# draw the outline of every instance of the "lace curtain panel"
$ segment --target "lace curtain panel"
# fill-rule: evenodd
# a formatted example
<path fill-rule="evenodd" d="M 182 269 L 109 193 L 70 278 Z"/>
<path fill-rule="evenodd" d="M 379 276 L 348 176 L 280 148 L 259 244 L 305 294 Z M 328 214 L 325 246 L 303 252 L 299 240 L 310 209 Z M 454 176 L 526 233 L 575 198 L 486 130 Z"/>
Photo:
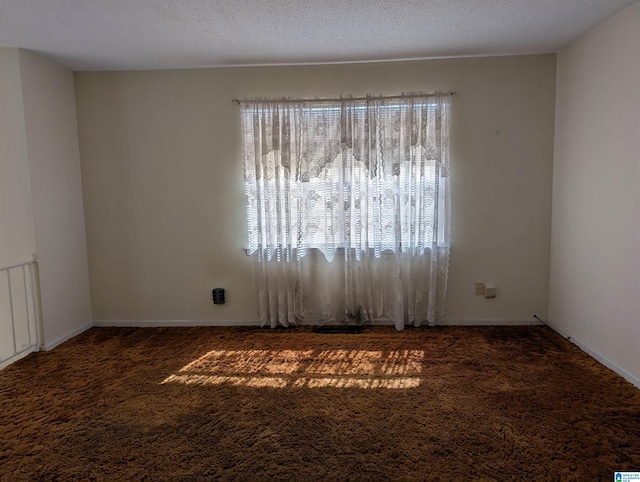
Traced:
<path fill-rule="evenodd" d="M 443 314 L 449 259 L 449 194 L 448 190 L 450 94 L 431 94 L 360 100 L 316 101 L 290 99 L 245 101 L 241 103 L 244 166 L 250 251 L 253 256 L 254 277 L 259 295 L 262 324 L 287 326 L 297 322 L 358 324 L 391 319 L 399 330 L 406 325 L 434 324 Z"/>

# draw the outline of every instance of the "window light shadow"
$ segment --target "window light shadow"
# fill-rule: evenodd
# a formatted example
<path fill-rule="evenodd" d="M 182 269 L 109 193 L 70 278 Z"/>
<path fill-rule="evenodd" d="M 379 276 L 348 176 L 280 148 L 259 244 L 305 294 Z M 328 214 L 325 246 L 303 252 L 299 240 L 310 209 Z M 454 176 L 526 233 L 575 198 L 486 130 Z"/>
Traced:
<path fill-rule="evenodd" d="M 424 354 L 423 350 L 402 350 L 380 351 L 352 350 L 213 350 L 183 367 L 179 372 L 169 376 L 162 383 L 178 383 L 188 385 L 218 385 L 225 384 L 261 388 L 283 388 L 287 387 L 304 388 L 322 388 L 326 387 L 371 389 L 376 388 L 402 389 L 415 388 L 420 385 Z"/>

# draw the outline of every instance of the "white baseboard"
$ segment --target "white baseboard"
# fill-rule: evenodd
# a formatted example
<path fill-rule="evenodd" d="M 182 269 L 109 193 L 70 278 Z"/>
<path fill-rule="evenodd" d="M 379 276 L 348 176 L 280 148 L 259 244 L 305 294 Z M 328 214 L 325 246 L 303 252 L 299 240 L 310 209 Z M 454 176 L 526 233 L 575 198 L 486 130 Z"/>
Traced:
<path fill-rule="evenodd" d="M 51 342 L 45 344 L 40 347 L 40 350 L 44 351 L 48 351 L 53 349 L 59 345 L 93 327 L 94 325 L 91 321 L 83 326 L 71 332 L 66 334 L 59 338 Z"/>
<path fill-rule="evenodd" d="M 437 321 L 435 326 L 518 326 L 541 325 L 542 323 L 535 319 L 531 318 L 532 319 L 495 319 L 473 320 L 463 320 L 457 319 L 450 320 L 446 319 Z"/>
<path fill-rule="evenodd" d="M 590 345 L 573 336 L 568 332 L 550 320 L 548 320 L 545 324 L 564 338 L 576 345 L 583 351 L 602 364 L 624 378 L 637 387 L 640 388 L 640 378 L 622 367 L 608 358 Z"/>
<path fill-rule="evenodd" d="M 183 327 L 206 326 L 260 326 L 260 320 L 152 320 L 144 319 L 142 320 L 94 320 L 93 326 L 98 327 Z M 497 319 L 491 319 L 489 320 L 446 320 L 437 322 L 437 326 L 515 326 L 540 325 L 541 323 L 534 319 Z M 393 321 L 389 319 L 375 320 L 374 325 L 394 325 Z M 313 323 L 303 322 L 298 325 L 310 325 Z"/>
<path fill-rule="evenodd" d="M 0 370 L 4 369 L 4 368 L 13 363 L 25 357 L 31 353 L 38 351 L 38 346 L 33 346 L 1 362 L 0 363 Z"/>
<path fill-rule="evenodd" d="M 260 320 L 146 320 L 94 320 L 93 326 L 98 327 L 184 327 L 207 326 L 260 326 Z"/>
<path fill-rule="evenodd" d="M 537 320 L 533 319 L 495 319 L 475 320 L 453 319 L 445 319 L 443 320 L 438 320 L 435 326 L 518 326 L 539 325 L 543 324 Z M 382 325 L 384 326 L 389 325 L 394 325 L 393 321 L 389 319 L 377 319 L 373 324 L 377 326 Z M 423 323 L 422 326 L 427 327 L 427 323 Z"/>

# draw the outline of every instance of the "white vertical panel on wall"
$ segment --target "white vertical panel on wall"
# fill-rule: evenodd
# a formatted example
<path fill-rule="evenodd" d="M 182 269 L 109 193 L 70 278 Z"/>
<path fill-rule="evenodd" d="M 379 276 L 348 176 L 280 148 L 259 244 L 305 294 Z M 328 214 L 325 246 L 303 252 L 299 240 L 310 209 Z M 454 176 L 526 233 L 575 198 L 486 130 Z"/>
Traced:
<path fill-rule="evenodd" d="M 12 321 L 11 308 L 11 304 L 9 294 L 9 282 L 6 271 L 0 271 L 0 361 L 3 361 L 9 358 L 14 354 Z"/>
<path fill-rule="evenodd" d="M 20 267 L 10 270 L 11 292 L 13 318 L 16 346 L 16 352 L 20 352 L 30 347 L 31 343 L 29 339 L 29 330 L 28 301 L 26 286 L 26 277 L 24 267 Z"/>
<path fill-rule="evenodd" d="M 38 343 L 36 312 L 37 314 L 32 269 L 35 264 L 27 263 L 16 267 L 0 270 L 0 368 L 1 368 L 33 351 L 37 351 Z"/>
<path fill-rule="evenodd" d="M 38 345 L 38 336 L 37 332 L 38 328 L 38 322 L 36 308 L 36 294 L 34 290 L 36 283 L 34 274 L 36 268 L 36 264 L 32 264 L 28 266 L 24 266 L 25 282 L 27 301 L 26 306 L 29 323 L 28 324 L 28 330 L 29 341 L 31 345 L 36 346 Z"/>

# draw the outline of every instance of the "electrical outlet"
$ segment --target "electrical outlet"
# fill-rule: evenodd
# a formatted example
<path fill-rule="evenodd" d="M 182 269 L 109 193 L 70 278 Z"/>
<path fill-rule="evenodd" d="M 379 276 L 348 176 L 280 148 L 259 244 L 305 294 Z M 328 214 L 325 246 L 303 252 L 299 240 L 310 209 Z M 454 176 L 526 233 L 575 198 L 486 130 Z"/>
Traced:
<path fill-rule="evenodd" d="M 485 288 L 485 298 L 495 298 L 496 296 L 496 289 L 495 284 L 487 284 Z"/>
<path fill-rule="evenodd" d="M 476 282 L 475 285 L 475 294 L 479 296 L 485 296 L 485 284 L 482 282 Z"/>

